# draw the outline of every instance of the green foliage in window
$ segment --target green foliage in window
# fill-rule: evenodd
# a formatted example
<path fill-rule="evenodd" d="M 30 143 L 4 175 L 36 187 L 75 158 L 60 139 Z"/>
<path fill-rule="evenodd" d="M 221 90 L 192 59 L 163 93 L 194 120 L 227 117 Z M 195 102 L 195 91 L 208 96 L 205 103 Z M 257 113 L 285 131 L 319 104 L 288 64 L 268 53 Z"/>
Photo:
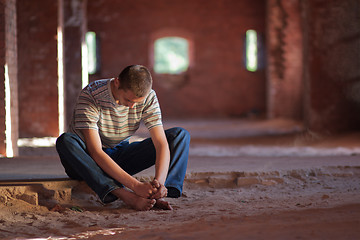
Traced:
<path fill-rule="evenodd" d="M 257 70 L 258 66 L 258 58 L 257 54 L 258 50 L 257 43 L 257 32 L 254 30 L 248 30 L 246 33 L 246 67 L 248 71 L 254 72 Z"/>
<path fill-rule="evenodd" d="M 157 73 L 178 74 L 186 71 L 189 65 L 188 47 L 188 42 L 186 39 L 178 37 L 166 37 L 164 38 L 156 39 L 154 49 L 154 55 L 155 59 L 154 70 Z"/>

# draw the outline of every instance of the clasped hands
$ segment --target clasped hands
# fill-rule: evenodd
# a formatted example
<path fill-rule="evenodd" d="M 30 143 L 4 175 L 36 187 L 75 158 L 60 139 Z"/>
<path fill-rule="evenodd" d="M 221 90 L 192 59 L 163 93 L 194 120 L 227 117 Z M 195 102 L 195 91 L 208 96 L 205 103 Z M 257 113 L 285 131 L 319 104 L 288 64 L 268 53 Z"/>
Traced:
<path fill-rule="evenodd" d="M 141 182 L 139 187 L 138 189 L 135 193 L 140 196 L 145 198 L 152 199 L 159 199 L 167 196 L 167 188 L 156 179 L 155 179 L 150 182 Z"/>

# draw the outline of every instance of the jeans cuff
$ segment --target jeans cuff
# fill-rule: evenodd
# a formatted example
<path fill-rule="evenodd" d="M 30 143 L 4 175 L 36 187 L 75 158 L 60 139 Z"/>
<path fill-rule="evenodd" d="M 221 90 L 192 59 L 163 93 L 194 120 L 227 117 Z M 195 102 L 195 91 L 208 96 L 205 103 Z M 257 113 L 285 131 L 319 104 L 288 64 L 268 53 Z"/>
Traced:
<path fill-rule="evenodd" d="M 116 190 L 114 189 L 123 188 L 118 186 L 119 187 L 112 187 L 103 194 L 102 195 L 100 198 L 103 203 L 106 204 L 116 201 L 119 198 L 110 192 Z"/>
<path fill-rule="evenodd" d="M 168 189 L 168 193 L 167 197 L 173 198 L 177 198 L 181 196 L 182 194 L 182 187 L 167 185 L 166 188 Z"/>

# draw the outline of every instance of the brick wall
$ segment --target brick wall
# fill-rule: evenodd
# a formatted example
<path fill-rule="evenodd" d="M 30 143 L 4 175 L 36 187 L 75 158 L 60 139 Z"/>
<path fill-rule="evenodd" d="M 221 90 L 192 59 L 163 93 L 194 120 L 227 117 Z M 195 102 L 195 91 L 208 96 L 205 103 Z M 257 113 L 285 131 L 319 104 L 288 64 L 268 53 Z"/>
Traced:
<path fill-rule="evenodd" d="M 183 84 L 170 88 L 165 86 L 163 77 L 154 74 L 154 86 L 160 100 L 164 117 L 219 117 L 242 116 L 252 111 L 265 113 L 265 73 L 264 68 L 254 73 L 246 71 L 244 63 L 244 42 L 246 29 L 254 29 L 264 36 L 265 30 L 265 0 L 231 0 L 183 1 L 177 0 L 169 1 L 155 0 L 151 1 L 143 0 L 133 1 L 100 0 L 88 2 L 88 24 L 89 30 L 95 31 L 101 39 L 101 72 L 91 77 L 91 80 L 116 76 L 126 66 L 132 64 L 142 64 L 151 67 L 151 48 L 154 34 L 161 32 L 183 33 L 193 44 L 193 62 L 190 69 L 183 77 Z"/>
<path fill-rule="evenodd" d="M 308 66 L 306 70 L 306 79 L 307 85 L 306 94 L 306 107 L 307 123 L 310 128 L 316 130 L 333 132 L 360 129 L 359 121 L 360 121 L 360 53 L 360 2 L 355 0 L 329 1 L 325 0 L 307 0 L 303 7 L 306 14 L 306 19 L 307 47 L 306 51 L 308 62 Z"/>
<path fill-rule="evenodd" d="M 268 59 L 267 79 L 268 83 L 267 90 L 267 114 L 269 118 L 287 118 L 301 120 L 303 119 L 303 54 L 302 41 L 303 41 L 301 21 L 301 6 L 299 0 L 292 1 L 284 0 L 268 0 L 267 19 Z"/>
<path fill-rule="evenodd" d="M 187 38 L 192 44 L 190 69 L 186 74 L 178 76 L 167 76 L 154 74 L 154 85 L 159 97 L 165 118 L 180 117 L 188 118 L 246 116 L 250 112 L 268 113 L 268 117 L 283 117 L 304 120 L 309 129 L 321 131 L 343 131 L 359 129 L 360 111 L 360 4 L 358 0 L 292 0 L 227 0 L 167 1 L 127 0 L 88 1 L 88 28 L 98 34 L 101 50 L 101 71 L 90 80 L 117 76 L 122 68 L 130 64 L 142 64 L 152 68 L 152 44 L 157 37 L 177 35 Z M 15 0 L 0 0 L 0 66 L 8 62 L 12 88 L 19 91 L 11 91 L 13 99 L 19 99 L 18 103 L 12 102 L 12 119 L 16 127 L 18 118 L 20 137 L 58 136 L 57 52 L 56 31 L 58 24 L 58 1 L 36 0 L 17 0 L 17 12 L 15 13 Z M 81 24 L 72 25 L 71 13 L 63 22 L 67 32 L 66 41 L 67 94 L 71 94 L 66 105 L 71 109 L 75 96 L 80 88 L 80 56 L 79 43 Z M 255 29 L 260 33 L 262 42 L 267 41 L 267 73 L 263 67 L 257 73 L 247 72 L 244 61 L 245 32 L 249 29 Z M 0 155 L 5 153 L 5 119 L 4 80 L 0 82 Z M 84 0 L 65 0 L 65 9 L 70 12 Z M 8 15 L 5 14 L 5 3 L 9 4 Z M 0 73 L 2 80 L 5 70 L 1 66 Z M 15 140 L 17 132 L 14 126 L 13 133 Z M 16 14 L 17 18 L 17 42 L 16 37 Z M 16 62 L 15 51 L 19 54 Z M 10 23 L 5 25 L 5 18 Z"/>
<path fill-rule="evenodd" d="M 57 42 L 56 38 L 57 32 L 57 22 L 58 18 L 57 1 L 39 0 L 18 0 L 17 6 L 18 24 L 18 62 L 19 92 L 19 127 L 20 137 L 33 137 L 58 136 L 58 94 L 57 83 L 58 79 L 57 72 Z"/>

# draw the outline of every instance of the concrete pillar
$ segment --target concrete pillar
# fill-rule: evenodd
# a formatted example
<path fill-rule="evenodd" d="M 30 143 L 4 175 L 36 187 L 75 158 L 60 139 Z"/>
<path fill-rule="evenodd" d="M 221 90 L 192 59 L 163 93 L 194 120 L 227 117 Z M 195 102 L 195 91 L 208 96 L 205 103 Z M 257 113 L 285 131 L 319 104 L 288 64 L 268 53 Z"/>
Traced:
<path fill-rule="evenodd" d="M 0 154 L 7 157 L 18 156 L 18 150 L 17 143 L 18 137 L 18 95 L 17 66 L 17 36 L 16 13 L 16 0 L 0 0 Z"/>
<path fill-rule="evenodd" d="M 298 120 L 303 120 L 303 78 L 302 74 L 303 70 L 302 32 L 300 0 L 289 1 L 287 0 L 267 0 L 267 61 L 268 65 L 267 72 L 267 112 L 268 118 L 288 118 Z"/>
<path fill-rule="evenodd" d="M 82 46 L 82 42 L 85 41 L 86 25 L 86 0 L 60 0 L 60 5 L 63 17 L 63 22 L 61 24 L 63 28 L 64 65 L 64 75 L 65 105 L 65 127 L 70 120 L 75 102 L 79 93 L 82 88 L 82 56 L 81 52 Z"/>

